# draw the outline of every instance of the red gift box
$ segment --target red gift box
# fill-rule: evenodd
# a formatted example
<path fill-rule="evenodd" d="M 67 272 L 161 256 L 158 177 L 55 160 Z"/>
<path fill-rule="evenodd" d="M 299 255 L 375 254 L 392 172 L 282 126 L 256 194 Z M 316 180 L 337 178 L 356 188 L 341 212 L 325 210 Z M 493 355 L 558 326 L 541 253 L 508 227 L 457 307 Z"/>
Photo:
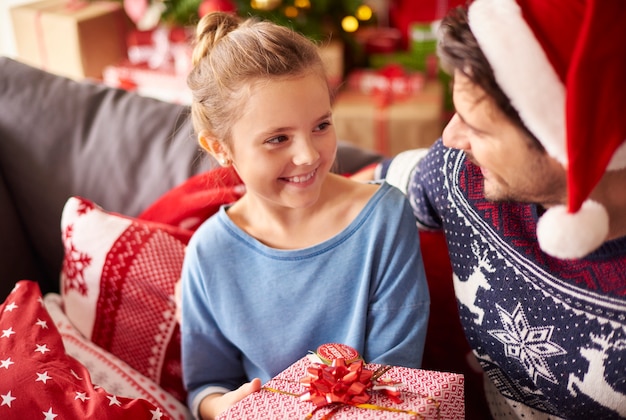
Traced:
<path fill-rule="evenodd" d="M 367 403 L 355 405 L 335 403 L 318 408 L 314 403 L 302 400 L 301 396 L 306 394 L 309 390 L 300 380 L 308 375 L 308 368 L 314 366 L 309 356 L 301 359 L 266 383 L 261 390 L 248 396 L 219 416 L 217 420 L 238 419 L 300 419 L 309 418 L 313 420 L 325 418 L 335 420 L 350 419 L 464 419 L 465 414 L 464 393 L 464 377 L 460 374 L 423 370 L 392 366 L 380 377 L 379 381 L 390 380 L 394 382 L 400 382 L 399 391 L 400 402 L 380 391 L 374 390 L 370 392 L 371 397 Z M 375 371 L 383 366 L 379 364 L 365 364 L 363 368 Z"/>
<path fill-rule="evenodd" d="M 161 26 L 154 29 L 145 31 L 137 30 L 130 31 L 127 37 L 128 51 L 128 59 L 133 65 L 145 64 L 149 67 L 155 69 L 167 69 L 173 66 L 176 73 L 185 75 L 190 71 L 192 50 L 191 41 L 193 37 L 193 32 L 190 28 L 180 27 L 165 27 Z"/>
<path fill-rule="evenodd" d="M 186 75 L 178 73 L 173 66 L 162 67 L 157 69 L 151 68 L 145 63 L 134 64 L 127 60 L 115 65 L 106 66 L 103 71 L 103 79 L 104 83 L 110 86 L 135 91 L 142 95 L 159 99 L 165 101 L 183 104 L 187 105 L 191 103 L 191 92 L 186 83 Z"/>

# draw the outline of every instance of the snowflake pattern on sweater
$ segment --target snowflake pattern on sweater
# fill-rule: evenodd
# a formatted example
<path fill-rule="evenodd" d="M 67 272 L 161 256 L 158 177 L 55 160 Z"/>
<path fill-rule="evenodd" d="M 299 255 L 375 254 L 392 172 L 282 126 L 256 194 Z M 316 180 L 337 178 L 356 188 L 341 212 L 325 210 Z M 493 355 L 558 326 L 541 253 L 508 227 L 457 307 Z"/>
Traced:
<path fill-rule="evenodd" d="M 538 418 L 626 418 L 626 237 L 611 241 L 582 260 L 559 260 L 542 253 L 536 239 L 537 205 L 489 202 L 483 196 L 481 170 L 465 159 L 464 153 L 444 147 L 440 139 L 410 175 L 408 195 L 421 228 L 444 229 L 454 273 L 453 280 L 462 323 L 468 339 L 486 374 L 507 403 L 507 409 L 519 416 Z"/>

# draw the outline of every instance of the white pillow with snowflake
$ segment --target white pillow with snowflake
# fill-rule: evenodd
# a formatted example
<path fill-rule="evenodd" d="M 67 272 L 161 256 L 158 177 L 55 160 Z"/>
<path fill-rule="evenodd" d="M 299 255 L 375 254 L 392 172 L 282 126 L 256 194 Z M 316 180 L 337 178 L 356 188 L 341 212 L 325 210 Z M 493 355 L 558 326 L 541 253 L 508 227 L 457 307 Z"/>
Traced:
<path fill-rule="evenodd" d="M 174 287 L 180 277 L 186 244 L 192 235 L 191 231 L 172 226 L 129 217 L 105 211 L 92 202 L 81 197 L 71 197 L 63 209 L 61 224 L 65 254 L 61 276 L 61 292 L 65 314 L 78 331 L 98 346 L 120 358 L 181 401 L 185 400 L 186 394 L 182 384 L 180 356 L 180 332 L 175 317 Z"/>

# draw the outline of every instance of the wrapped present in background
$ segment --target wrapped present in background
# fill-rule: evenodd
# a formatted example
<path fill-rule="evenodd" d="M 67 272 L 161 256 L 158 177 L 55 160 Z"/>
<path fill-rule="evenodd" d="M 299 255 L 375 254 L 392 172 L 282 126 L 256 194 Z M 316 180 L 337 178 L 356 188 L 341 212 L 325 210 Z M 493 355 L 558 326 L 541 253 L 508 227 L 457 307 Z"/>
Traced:
<path fill-rule="evenodd" d="M 384 67 L 390 64 L 398 64 L 410 70 L 423 72 L 429 78 L 436 78 L 438 71 L 438 59 L 436 53 L 436 34 L 440 21 L 425 22 L 414 22 L 410 24 L 409 31 L 409 46 L 407 50 L 396 51 L 389 53 L 378 53 L 370 54 L 368 58 L 370 67 L 376 69 Z"/>
<path fill-rule="evenodd" d="M 319 54 L 325 67 L 326 73 L 330 87 L 334 89 L 338 88 L 344 78 L 345 65 L 344 61 L 345 45 L 341 40 L 330 40 L 330 41 L 319 45 Z"/>
<path fill-rule="evenodd" d="M 131 30 L 128 34 L 127 40 L 128 48 L 128 59 L 106 67 L 103 71 L 103 80 L 107 85 L 136 91 L 141 95 L 171 102 L 187 104 L 191 103 L 191 93 L 186 83 L 186 79 L 191 67 L 191 61 L 193 28 L 158 26 L 150 30 Z"/>
<path fill-rule="evenodd" d="M 76 79 L 90 78 L 101 79 L 104 66 L 118 62 L 126 57 L 126 33 L 130 26 L 120 3 L 112 1 L 46 0 L 14 6 L 10 11 L 13 25 L 18 59 L 26 63 L 60 75 Z"/>
<path fill-rule="evenodd" d="M 378 27 L 367 27 L 360 29 L 355 34 L 356 39 L 362 47 L 366 55 L 377 54 L 386 54 L 401 50 L 401 33 L 397 28 L 376 26 Z"/>
<path fill-rule="evenodd" d="M 173 65 L 166 66 L 158 68 L 152 68 L 146 63 L 134 64 L 127 60 L 117 64 L 107 66 L 103 71 L 103 82 L 109 86 L 135 91 L 141 95 L 169 102 L 184 104 L 189 105 L 192 99 L 191 92 L 186 83 L 186 75 L 177 72 Z"/>
<path fill-rule="evenodd" d="M 193 28 L 189 27 L 173 27 L 159 26 L 151 30 L 131 30 L 128 35 L 127 39 L 128 49 L 128 59 L 131 64 L 146 64 L 149 68 L 156 69 L 163 68 L 168 69 L 173 66 L 175 72 L 182 75 L 186 75 L 189 71 L 191 66 L 191 55 L 192 51 L 191 42 L 193 35 Z"/>
<path fill-rule="evenodd" d="M 308 356 L 302 358 L 265 384 L 260 391 L 248 396 L 219 416 L 218 420 L 241 419 L 324 419 L 436 419 L 463 419 L 465 415 L 463 375 L 457 374 L 374 364 L 363 364 L 362 359 L 348 364 L 346 375 L 341 376 L 336 380 L 349 382 L 345 387 L 340 383 L 330 387 L 335 391 L 324 392 L 320 400 L 319 393 L 313 395 L 311 383 L 327 375 L 319 375 L 316 371 L 323 368 Z M 370 377 L 372 384 L 365 392 L 360 384 L 367 386 Z M 361 380 L 353 380 L 355 376 L 366 376 Z M 385 392 L 391 388 L 392 392 Z"/>
<path fill-rule="evenodd" d="M 367 149 L 376 151 L 387 156 L 393 156 L 402 151 L 422 147 L 429 147 L 441 134 L 443 126 L 443 86 L 439 81 L 426 79 L 422 73 L 406 71 L 396 65 L 391 65 L 379 70 L 355 70 L 347 77 L 347 88 L 338 93 L 333 106 L 333 121 L 338 138 L 355 144 Z"/>
<path fill-rule="evenodd" d="M 402 35 L 402 40 L 403 48 L 408 50 L 411 42 L 411 26 L 416 22 L 433 22 L 442 19 L 450 9 L 464 4 L 467 0 L 422 0 L 418 1 L 410 0 L 394 0 L 389 3 L 389 11 L 390 25 L 399 29 Z"/>
<path fill-rule="evenodd" d="M 415 61 L 416 69 L 427 72 L 430 75 L 435 75 L 438 67 L 438 60 L 436 55 L 437 37 L 438 28 L 440 21 L 436 21 L 429 23 L 425 23 L 415 22 L 409 25 L 409 52 Z"/>
<path fill-rule="evenodd" d="M 425 78 L 423 74 L 419 72 L 407 72 L 402 66 L 395 64 L 390 64 L 377 71 L 369 69 L 357 69 L 352 71 L 347 78 L 347 87 L 352 90 L 370 95 L 376 95 L 384 101 L 389 102 L 396 98 L 405 98 L 417 94 L 423 90 L 425 83 Z"/>

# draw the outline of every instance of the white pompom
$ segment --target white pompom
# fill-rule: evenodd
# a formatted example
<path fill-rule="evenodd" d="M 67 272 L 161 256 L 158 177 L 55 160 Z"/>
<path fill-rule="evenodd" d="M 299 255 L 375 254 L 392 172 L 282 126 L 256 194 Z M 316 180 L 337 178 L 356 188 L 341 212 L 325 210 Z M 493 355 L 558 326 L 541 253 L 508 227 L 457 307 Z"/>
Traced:
<path fill-rule="evenodd" d="M 609 226 L 609 219 L 608 214 L 602 205 L 592 200 L 586 200 L 579 211 L 573 214 L 567 212 L 566 206 L 561 205 L 550 208 L 540 218 L 537 225 L 537 236 L 540 248 L 549 255 L 562 259 L 575 259 L 584 257 L 602 245 L 608 236 Z"/>

